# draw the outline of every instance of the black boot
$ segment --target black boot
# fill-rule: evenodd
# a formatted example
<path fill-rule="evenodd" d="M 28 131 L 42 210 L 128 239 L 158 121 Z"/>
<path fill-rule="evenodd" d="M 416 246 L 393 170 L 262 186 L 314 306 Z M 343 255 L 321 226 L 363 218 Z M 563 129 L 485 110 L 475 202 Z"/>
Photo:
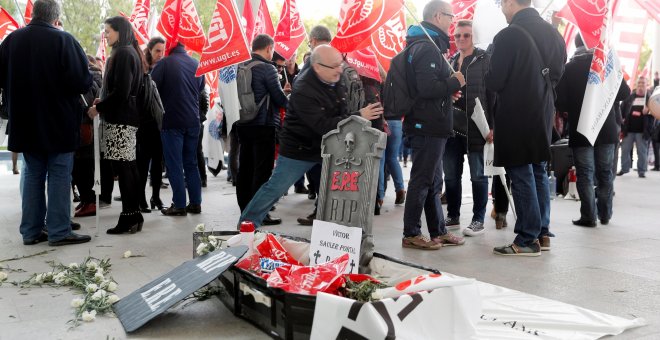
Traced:
<path fill-rule="evenodd" d="M 150 200 L 151 210 L 156 209 L 160 210 L 164 209 L 164 206 L 160 198 L 158 197 L 154 197 L 152 196 Z"/>
<path fill-rule="evenodd" d="M 107 234 L 120 234 L 128 232 L 134 235 L 137 231 L 141 231 L 144 219 L 139 211 L 129 213 L 121 212 L 118 223 L 115 227 L 107 230 Z"/>

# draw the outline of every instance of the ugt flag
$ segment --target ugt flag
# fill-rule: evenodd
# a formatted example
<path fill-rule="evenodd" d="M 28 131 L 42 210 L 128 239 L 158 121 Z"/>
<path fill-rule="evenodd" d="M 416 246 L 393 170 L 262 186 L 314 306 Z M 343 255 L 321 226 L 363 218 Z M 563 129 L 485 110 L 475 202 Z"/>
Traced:
<path fill-rule="evenodd" d="M 233 0 L 218 0 L 214 11 L 209 30 L 209 36 L 203 51 L 196 74 L 196 76 L 200 76 L 205 73 L 242 62 L 250 59 L 251 55 L 239 19 L 238 11 Z"/>
<path fill-rule="evenodd" d="M 556 15 L 567 20 L 579 27 L 582 38 L 587 48 L 594 48 L 598 46 L 604 33 L 603 31 L 607 26 L 605 25 L 606 17 L 611 18 L 613 6 L 616 0 L 568 0 L 565 7 Z M 613 5 L 608 7 L 608 3 Z"/>
<path fill-rule="evenodd" d="M 370 37 L 374 32 L 401 11 L 403 4 L 402 0 L 343 0 L 341 8 L 344 14 L 340 16 L 338 31 L 331 43 L 332 46 L 344 53 L 368 47 L 371 42 Z"/>
<path fill-rule="evenodd" d="M 4 8 L 0 7 L 0 42 L 4 40 L 9 34 L 18 29 L 19 25 Z"/>
<path fill-rule="evenodd" d="M 150 0 L 138 0 L 135 2 L 135 6 L 131 15 L 128 19 L 131 24 L 132 24 L 138 44 L 141 45 L 147 44 L 149 40 L 148 28 L 148 24 L 150 5 Z"/>
<path fill-rule="evenodd" d="M 306 35 L 306 31 L 296 5 L 296 0 L 285 0 L 283 6 L 280 18 L 274 38 L 275 42 L 275 51 L 287 60 L 289 60 L 295 53 L 297 49 L 304 40 Z"/>
<path fill-rule="evenodd" d="M 26 6 L 24 17 L 25 25 L 29 24 L 30 23 L 32 18 L 33 4 L 31 0 L 28 0 Z"/>
<path fill-rule="evenodd" d="M 175 47 L 177 42 L 180 42 L 191 50 L 201 54 L 205 45 L 205 38 L 201 23 L 193 2 L 193 0 L 167 0 L 162 12 L 160 20 L 157 26 L 158 31 L 163 34 L 167 41 L 166 48 L 168 52 Z"/>
<path fill-rule="evenodd" d="M 395 55 L 404 49 L 406 32 L 405 15 L 403 11 L 402 11 L 389 20 L 375 32 L 371 35 L 371 48 L 379 62 L 386 72 L 389 71 L 391 60 Z"/>
<path fill-rule="evenodd" d="M 595 49 L 590 69 L 579 121 L 577 127 L 577 131 L 584 135 L 589 141 L 593 145 L 613 105 L 623 77 L 623 73 L 617 56 L 615 51 L 609 44 L 609 34 L 608 30 L 612 17 L 612 9 L 613 3 L 617 0 L 610 0 L 604 12 L 609 14 L 604 17 L 602 27 L 597 31 L 601 32 L 598 45 Z M 580 27 L 580 31 L 584 32 L 584 28 Z M 578 15 L 574 13 L 577 19 Z"/>
<path fill-rule="evenodd" d="M 257 16 L 255 19 L 254 36 L 261 34 L 267 34 L 272 37 L 274 37 L 275 33 L 274 27 L 270 17 L 269 11 L 265 0 L 261 0 L 261 3 L 258 12 Z"/>

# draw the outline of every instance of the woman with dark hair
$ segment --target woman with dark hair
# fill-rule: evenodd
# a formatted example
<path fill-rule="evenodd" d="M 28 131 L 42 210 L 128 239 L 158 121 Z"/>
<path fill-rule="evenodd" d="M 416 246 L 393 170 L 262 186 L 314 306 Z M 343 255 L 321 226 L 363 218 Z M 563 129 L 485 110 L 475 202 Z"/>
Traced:
<path fill-rule="evenodd" d="M 94 105 L 87 111 L 91 119 L 100 114 L 104 121 L 103 134 L 105 157 L 111 161 L 113 170 L 118 177 L 119 186 L 122 199 L 122 210 L 117 225 L 113 228 L 107 230 L 107 234 L 120 234 L 126 232 L 134 233 L 141 230 L 144 219 L 140 211 L 138 199 L 138 191 L 140 180 L 136 162 L 136 135 L 140 119 L 136 96 L 144 73 L 144 62 L 143 55 L 134 36 L 131 25 L 128 20 L 119 16 L 105 20 L 105 34 L 108 44 L 113 49 L 107 64 L 100 97 L 95 100 Z"/>
<path fill-rule="evenodd" d="M 152 70 L 156 63 L 164 57 L 165 51 L 165 43 L 166 43 L 164 39 L 160 37 L 153 37 L 147 44 L 147 46 L 144 51 L 145 57 L 146 62 L 150 72 Z"/>

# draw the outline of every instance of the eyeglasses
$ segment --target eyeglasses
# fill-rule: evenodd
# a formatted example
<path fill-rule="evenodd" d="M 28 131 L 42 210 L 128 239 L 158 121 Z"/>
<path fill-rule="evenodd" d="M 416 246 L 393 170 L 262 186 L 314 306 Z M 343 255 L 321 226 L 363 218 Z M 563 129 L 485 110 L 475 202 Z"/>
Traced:
<path fill-rule="evenodd" d="M 343 62 L 338 65 L 334 66 L 330 66 L 319 62 L 317 62 L 317 64 L 323 67 L 330 69 L 335 69 L 342 68 L 344 64 Z"/>
<path fill-rule="evenodd" d="M 278 69 L 282 69 L 286 66 L 284 65 L 276 65 L 276 68 Z"/>
<path fill-rule="evenodd" d="M 441 14 L 447 16 L 452 19 L 456 16 L 453 14 L 448 13 L 444 12 L 438 12 Z"/>
<path fill-rule="evenodd" d="M 461 38 L 461 36 L 464 38 L 462 39 L 467 39 L 471 38 L 472 33 L 464 33 L 461 35 L 459 32 L 458 34 L 454 34 L 455 41 Z"/>

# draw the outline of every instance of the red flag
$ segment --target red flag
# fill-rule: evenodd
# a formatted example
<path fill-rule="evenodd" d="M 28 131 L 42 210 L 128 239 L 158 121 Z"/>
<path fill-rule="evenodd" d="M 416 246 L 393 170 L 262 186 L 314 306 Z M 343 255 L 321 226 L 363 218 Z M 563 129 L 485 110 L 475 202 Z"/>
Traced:
<path fill-rule="evenodd" d="M 105 66 L 106 58 L 106 46 L 107 42 L 104 31 L 102 30 L 101 29 L 100 40 L 99 45 L 96 53 L 96 57 L 101 58 L 102 61 Z"/>
<path fill-rule="evenodd" d="M 209 109 L 212 109 L 214 107 L 216 99 L 219 98 L 218 91 L 219 81 L 218 83 L 218 78 L 219 70 L 208 72 L 205 75 L 205 81 L 209 88 Z"/>
<path fill-rule="evenodd" d="M 287 60 L 291 58 L 295 53 L 297 49 L 304 40 L 306 35 L 306 31 L 299 14 L 295 0 L 285 0 L 276 33 L 274 38 L 275 42 L 275 51 Z"/>
<path fill-rule="evenodd" d="M 0 7 L 0 41 L 3 41 L 9 34 L 18 29 L 19 25 L 4 8 Z"/>
<path fill-rule="evenodd" d="M 251 43 L 254 37 L 255 21 L 251 4 L 251 0 L 245 0 L 244 4 L 243 13 L 243 17 L 245 20 L 246 25 L 245 28 L 245 33 L 248 40 L 248 44 Z"/>
<path fill-rule="evenodd" d="M 205 43 L 205 38 L 201 23 L 193 2 L 193 0 L 167 0 L 162 12 L 160 20 L 157 26 L 158 31 L 162 33 L 167 41 L 166 48 L 168 52 L 176 46 L 177 42 L 181 42 L 189 49 L 198 53 L 202 53 Z"/>
<path fill-rule="evenodd" d="M 196 76 L 245 61 L 251 58 L 250 50 L 247 45 L 246 38 L 241 28 L 238 11 L 233 0 L 218 0 L 214 11 L 209 30 L 209 36 L 203 51 L 196 74 Z"/>
<path fill-rule="evenodd" d="M 639 5 L 646 10 L 651 17 L 657 22 L 655 23 L 660 23 L 660 0 L 636 0 Z"/>
<path fill-rule="evenodd" d="M 568 20 L 578 26 L 580 30 L 581 36 L 587 48 L 594 48 L 599 45 L 600 40 L 606 16 L 608 12 L 608 0 L 568 0 L 566 5 L 557 15 L 557 16 Z M 573 18 L 570 17 L 572 13 Z"/>
<path fill-rule="evenodd" d="M 24 20 L 26 25 L 29 24 L 32 18 L 33 4 L 31 0 L 27 0 L 26 8 L 24 16 Z"/>
<path fill-rule="evenodd" d="M 132 24 L 138 44 L 141 45 L 147 44 L 149 40 L 148 27 L 150 4 L 150 0 L 136 0 L 135 6 L 131 15 L 128 19 L 131 24 Z"/>
<path fill-rule="evenodd" d="M 256 19 L 255 23 L 254 32 L 254 36 L 261 34 L 267 34 L 272 37 L 274 37 L 275 31 L 271 19 L 267 5 L 265 0 L 261 0 L 261 2 Z"/>
<path fill-rule="evenodd" d="M 563 37 L 565 41 L 565 46 L 567 53 L 568 57 L 574 54 L 575 50 L 574 39 L 578 32 L 578 27 L 573 24 L 569 22 L 568 22 L 565 27 L 564 34 L 563 32 Z"/>
<path fill-rule="evenodd" d="M 391 59 L 405 47 L 405 37 L 406 33 L 405 16 L 404 12 L 401 11 L 382 26 L 375 32 L 371 35 L 371 48 L 379 62 L 387 73 L 389 70 Z"/>
<path fill-rule="evenodd" d="M 369 38 L 376 30 L 401 11 L 403 4 L 402 0 L 344 0 L 340 15 L 338 31 L 331 44 L 341 52 L 349 52 L 367 47 L 371 42 Z"/>
<path fill-rule="evenodd" d="M 376 56 L 369 48 L 354 51 L 346 53 L 346 61 L 357 71 L 359 75 L 377 80 L 378 82 L 382 82 L 378 66 L 378 62 Z"/>

